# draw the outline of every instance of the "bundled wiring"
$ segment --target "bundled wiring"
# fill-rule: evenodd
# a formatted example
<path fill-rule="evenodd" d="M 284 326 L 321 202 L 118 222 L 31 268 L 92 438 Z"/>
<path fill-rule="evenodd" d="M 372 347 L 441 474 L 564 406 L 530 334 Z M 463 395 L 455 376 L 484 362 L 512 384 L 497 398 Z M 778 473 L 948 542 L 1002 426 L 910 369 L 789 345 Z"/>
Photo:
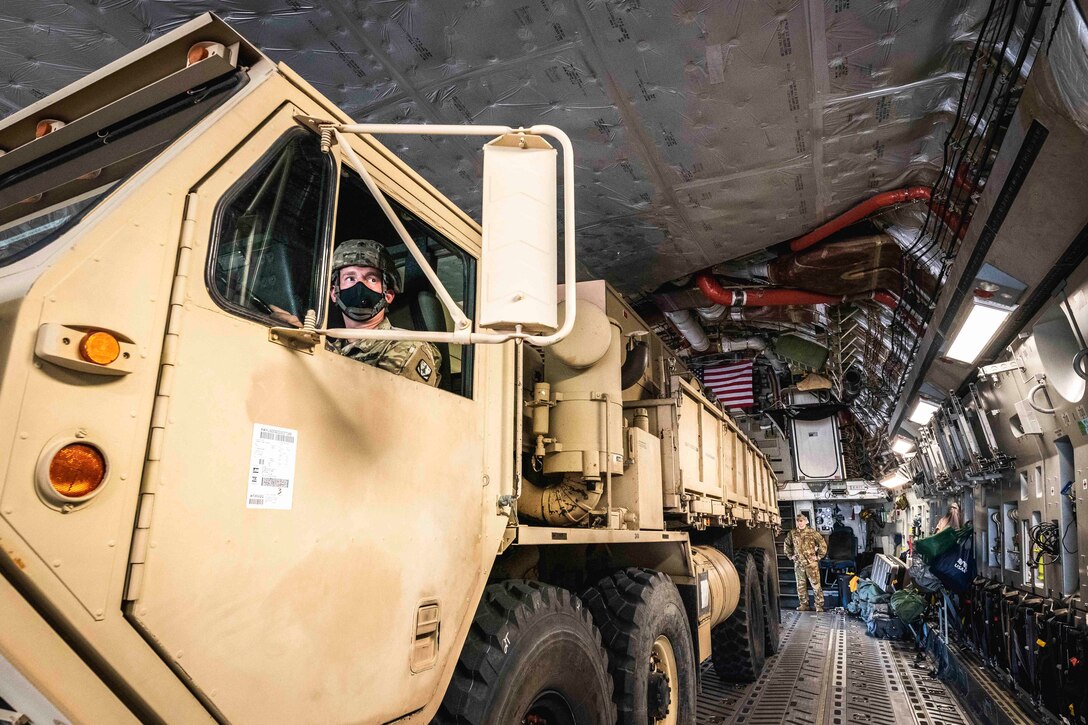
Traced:
<path fill-rule="evenodd" d="M 1033 566 L 1055 564 L 1060 558 L 1061 552 L 1060 531 L 1057 523 L 1047 522 L 1031 526 L 1028 532 L 1034 553 L 1032 554 L 1031 561 Z"/>
<path fill-rule="evenodd" d="M 944 286 L 968 224 L 980 188 L 992 164 L 993 152 L 1003 137 L 1019 95 L 1021 73 L 1031 54 L 1042 15 L 1043 3 L 1025 3 L 1018 0 L 992 1 L 978 33 L 962 86 L 954 120 L 945 142 L 943 169 L 931 192 L 931 203 L 918 236 L 902 257 L 903 291 L 882 342 L 887 352 L 879 377 L 880 387 L 875 392 L 877 398 L 886 401 L 885 414 L 890 416 L 892 406 L 902 395 L 923 337 L 914 331 L 912 317 L 917 309 L 923 310 L 923 326 L 931 322 L 935 306 L 926 304 L 924 291 L 919 283 L 922 267 L 932 261 L 938 265 L 938 289 Z M 1026 16 L 1019 48 L 1014 48 L 1015 61 L 1006 63 L 1021 14 Z"/>
<path fill-rule="evenodd" d="M 1061 541 L 1062 549 L 1068 554 L 1077 554 L 1077 549 L 1070 549 L 1065 543 L 1071 528 L 1073 528 L 1077 522 L 1076 513 L 1076 496 L 1073 481 L 1068 481 L 1061 490 L 1061 495 L 1069 501 L 1070 505 L 1070 517 L 1062 534 Z"/>

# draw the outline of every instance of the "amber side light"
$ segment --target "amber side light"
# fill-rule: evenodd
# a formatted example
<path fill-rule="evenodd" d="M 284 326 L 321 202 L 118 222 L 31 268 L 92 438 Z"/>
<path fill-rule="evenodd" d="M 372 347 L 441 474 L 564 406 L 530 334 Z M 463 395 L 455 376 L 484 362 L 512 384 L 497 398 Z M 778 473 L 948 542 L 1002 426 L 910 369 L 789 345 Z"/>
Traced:
<path fill-rule="evenodd" d="M 208 46 L 204 44 L 196 44 L 189 49 L 186 61 L 188 65 L 192 65 L 209 57 L 210 53 Z"/>
<path fill-rule="evenodd" d="M 81 443 L 73 443 L 60 448 L 52 459 L 49 466 L 49 481 L 54 490 L 63 497 L 74 498 L 84 497 L 95 491 L 102 483 L 105 477 L 106 469 L 105 459 L 99 450 L 92 445 Z"/>
<path fill-rule="evenodd" d="M 35 131 L 35 138 L 40 138 L 56 130 L 64 125 L 64 123 L 54 119 L 42 119 L 36 124 Z"/>
<path fill-rule="evenodd" d="M 108 332 L 100 331 L 87 332 L 80 342 L 78 348 L 80 356 L 85 360 L 100 365 L 107 365 L 115 361 L 120 354 L 120 345 L 116 338 Z"/>

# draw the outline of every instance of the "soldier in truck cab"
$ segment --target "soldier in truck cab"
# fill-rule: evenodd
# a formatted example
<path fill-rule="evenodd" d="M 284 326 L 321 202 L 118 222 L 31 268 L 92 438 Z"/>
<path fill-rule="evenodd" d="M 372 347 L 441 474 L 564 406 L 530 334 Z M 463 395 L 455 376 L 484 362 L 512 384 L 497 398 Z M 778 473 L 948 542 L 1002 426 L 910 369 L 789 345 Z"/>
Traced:
<path fill-rule="evenodd" d="M 395 329 L 387 319 L 387 310 L 400 288 L 400 277 L 392 257 L 386 248 L 375 240 L 353 239 L 342 243 L 334 250 L 330 297 L 343 314 L 345 327 L 349 329 Z M 401 376 L 433 386 L 439 385 L 441 354 L 435 346 L 426 342 L 382 340 L 352 340 L 329 338 L 326 344 L 328 348 L 340 354 L 380 368 Z M 273 315 L 291 324 L 302 326 L 296 317 L 275 307 Z"/>

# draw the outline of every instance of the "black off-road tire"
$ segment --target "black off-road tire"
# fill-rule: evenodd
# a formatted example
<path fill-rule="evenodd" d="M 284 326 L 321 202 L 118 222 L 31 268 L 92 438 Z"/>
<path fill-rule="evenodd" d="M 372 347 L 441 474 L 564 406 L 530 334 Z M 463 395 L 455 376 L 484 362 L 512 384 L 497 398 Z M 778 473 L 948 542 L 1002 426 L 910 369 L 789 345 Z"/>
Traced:
<path fill-rule="evenodd" d="M 781 628 L 780 601 L 780 593 L 774 567 L 771 562 L 771 554 L 762 548 L 750 548 L 745 550 L 753 556 L 763 592 L 764 609 L 765 649 L 767 656 L 777 654 L 779 650 Z"/>
<path fill-rule="evenodd" d="M 452 679 L 432 725 L 487 725 L 523 722 L 534 706 L 565 709 L 563 717 L 544 716 L 550 722 L 596 725 L 615 722 L 611 680 L 599 633 L 583 603 L 567 590 L 531 581 L 511 580 L 486 587 Z"/>
<path fill-rule="evenodd" d="M 758 571 L 754 559 L 750 553 L 742 550 L 735 553 L 732 558 L 740 580 L 740 595 L 737 608 L 726 621 L 716 626 L 712 631 L 712 660 L 715 671 L 724 681 L 749 682 L 756 680 L 762 670 L 766 658 L 763 598 Z"/>
<path fill-rule="evenodd" d="M 614 683 L 619 725 L 646 725 L 664 717 L 670 710 L 676 713 L 676 723 L 694 723 L 696 714 L 696 667 L 690 629 L 682 599 L 671 579 L 663 573 L 648 569 L 629 568 L 612 573 L 581 595 L 601 632 Z M 666 637 L 674 657 L 677 701 L 671 701 L 668 678 L 662 676 L 660 665 L 651 673 L 651 661 L 655 642 L 662 636 Z"/>

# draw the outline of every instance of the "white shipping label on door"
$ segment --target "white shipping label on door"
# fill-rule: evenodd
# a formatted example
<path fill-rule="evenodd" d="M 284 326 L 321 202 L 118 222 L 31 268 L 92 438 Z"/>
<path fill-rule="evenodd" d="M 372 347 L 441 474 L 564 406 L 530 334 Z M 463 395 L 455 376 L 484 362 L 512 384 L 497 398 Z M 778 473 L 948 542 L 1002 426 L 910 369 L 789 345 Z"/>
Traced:
<path fill-rule="evenodd" d="M 295 471 L 298 432 L 294 430 L 262 424 L 254 424 L 246 504 L 247 508 L 290 510 L 292 506 L 293 483 Z"/>

